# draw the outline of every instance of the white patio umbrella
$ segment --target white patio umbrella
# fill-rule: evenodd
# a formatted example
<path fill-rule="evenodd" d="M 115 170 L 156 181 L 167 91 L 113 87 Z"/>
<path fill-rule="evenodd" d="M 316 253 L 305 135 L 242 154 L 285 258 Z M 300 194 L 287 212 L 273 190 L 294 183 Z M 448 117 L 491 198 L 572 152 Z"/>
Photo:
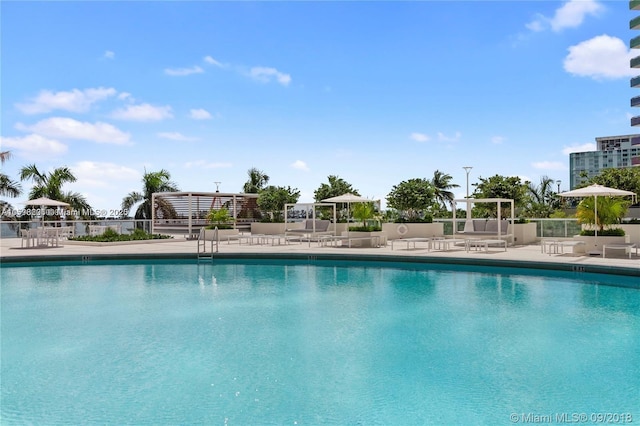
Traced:
<path fill-rule="evenodd" d="M 569 191 L 557 194 L 562 197 L 577 198 L 594 197 L 594 211 L 595 223 L 595 237 L 597 241 L 598 226 L 597 203 L 597 196 L 632 196 L 635 203 L 636 195 L 634 192 L 608 187 L 597 184 L 592 184 L 592 185 L 574 190 Z"/>
<path fill-rule="evenodd" d="M 322 200 L 322 202 L 337 203 L 347 203 L 347 220 L 351 219 L 350 218 L 350 203 L 367 202 L 373 202 L 373 200 L 368 199 L 352 193 L 346 193 L 339 196 L 332 197 Z M 349 228 L 348 223 L 347 224 L 347 233 Z"/>
<path fill-rule="evenodd" d="M 55 200 L 45 197 L 38 198 L 32 199 L 21 204 L 27 205 L 40 206 L 44 211 L 44 207 L 69 207 L 70 204 L 61 201 Z M 44 213 L 42 216 L 44 222 Z"/>

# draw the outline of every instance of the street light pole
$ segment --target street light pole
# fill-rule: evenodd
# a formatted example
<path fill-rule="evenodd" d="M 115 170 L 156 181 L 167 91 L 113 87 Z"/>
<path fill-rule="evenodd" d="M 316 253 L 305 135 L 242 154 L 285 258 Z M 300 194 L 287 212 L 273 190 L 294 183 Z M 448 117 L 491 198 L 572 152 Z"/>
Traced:
<path fill-rule="evenodd" d="M 466 207 L 466 216 L 467 220 L 471 219 L 471 213 L 470 204 L 468 200 L 469 198 L 469 174 L 471 170 L 474 167 L 470 166 L 464 166 L 463 168 L 466 172 L 466 200 L 467 198 Z"/>
<path fill-rule="evenodd" d="M 557 180 L 556 182 L 558 187 L 558 191 L 556 192 L 560 193 L 560 186 L 562 181 L 561 180 Z"/>

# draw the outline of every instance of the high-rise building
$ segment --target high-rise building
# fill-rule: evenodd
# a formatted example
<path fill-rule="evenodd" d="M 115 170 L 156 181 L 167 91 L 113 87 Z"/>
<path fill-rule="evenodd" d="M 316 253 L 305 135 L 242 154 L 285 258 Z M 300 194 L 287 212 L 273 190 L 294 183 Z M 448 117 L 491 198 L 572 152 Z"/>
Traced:
<path fill-rule="evenodd" d="M 605 168 L 622 168 L 636 166 L 640 166 L 640 134 L 600 137 L 596 138 L 596 151 L 570 153 L 570 188 L 573 189 L 599 174 Z M 640 30 L 640 15 L 630 20 L 630 30 Z M 629 10 L 640 12 L 640 0 L 629 0 Z M 630 39 L 630 49 L 640 49 L 640 35 Z M 640 55 L 630 60 L 630 68 L 635 69 L 640 69 Z M 630 84 L 632 88 L 640 88 L 640 75 L 631 79 Z M 640 107 L 640 96 L 635 96 L 630 101 L 631 107 Z M 640 115 L 631 118 L 631 127 L 640 126 Z"/>
<path fill-rule="evenodd" d="M 597 150 L 593 151 L 570 153 L 570 189 L 574 189 L 582 183 L 598 175 L 601 170 L 608 168 L 621 168 L 635 166 L 640 166 L 640 134 L 603 137 L 596 137 Z"/>

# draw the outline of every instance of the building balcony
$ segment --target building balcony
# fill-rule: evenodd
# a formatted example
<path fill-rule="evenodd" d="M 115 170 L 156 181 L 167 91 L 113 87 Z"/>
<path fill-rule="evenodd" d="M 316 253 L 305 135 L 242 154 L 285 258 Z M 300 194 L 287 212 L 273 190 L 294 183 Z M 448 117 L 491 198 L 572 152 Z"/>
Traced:
<path fill-rule="evenodd" d="M 629 9 L 632 10 L 640 10 L 640 0 L 630 0 L 629 3 Z"/>
<path fill-rule="evenodd" d="M 633 58 L 630 61 L 630 67 L 633 68 L 640 68 L 640 56 Z"/>
<path fill-rule="evenodd" d="M 631 30 L 640 29 L 640 16 L 630 20 L 630 28 Z"/>
<path fill-rule="evenodd" d="M 637 36 L 630 40 L 629 47 L 632 49 L 640 48 L 640 36 Z"/>
<path fill-rule="evenodd" d="M 640 76 L 636 76 L 630 80 L 630 86 L 633 87 L 640 87 Z"/>
<path fill-rule="evenodd" d="M 631 137 L 630 142 L 632 146 L 640 145 L 640 134 L 639 136 L 635 136 Z"/>
<path fill-rule="evenodd" d="M 631 118 L 631 126 L 640 126 L 640 116 L 636 116 Z"/>
<path fill-rule="evenodd" d="M 636 97 L 631 98 L 630 105 L 632 107 L 636 107 L 640 106 L 640 96 L 636 96 Z"/>

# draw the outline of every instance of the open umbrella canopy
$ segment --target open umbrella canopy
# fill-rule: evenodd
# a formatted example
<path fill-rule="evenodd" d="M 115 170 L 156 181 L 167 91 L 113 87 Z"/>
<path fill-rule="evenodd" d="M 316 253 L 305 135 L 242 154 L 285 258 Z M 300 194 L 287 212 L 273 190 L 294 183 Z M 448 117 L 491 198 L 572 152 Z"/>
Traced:
<path fill-rule="evenodd" d="M 595 228 L 594 234 L 597 240 L 598 232 L 598 220 L 597 197 L 600 196 L 632 196 L 635 203 L 636 195 L 634 192 L 603 186 L 598 184 L 592 184 L 592 185 L 574 190 L 569 191 L 557 194 L 562 197 L 573 197 L 577 198 L 594 197 L 594 206 Z"/>
<path fill-rule="evenodd" d="M 22 204 L 26 205 L 45 206 L 52 207 L 67 207 L 71 205 L 68 203 L 51 199 L 46 197 L 39 197 L 41 198 L 32 199 L 27 201 Z"/>
<path fill-rule="evenodd" d="M 562 197 L 575 197 L 577 198 L 595 196 L 632 196 L 635 198 L 636 194 L 634 192 L 608 187 L 602 185 L 596 184 L 592 184 L 592 185 L 574 190 L 569 191 L 557 194 Z"/>
<path fill-rule="evenodd" d="M 339 196 L 329 198 L 322 200 L 322 202 L 339 203 L 344 203 L 367 202 L 371 202 L 372 200 L 356 195 L 352 193 L 346 193 Z"/>

